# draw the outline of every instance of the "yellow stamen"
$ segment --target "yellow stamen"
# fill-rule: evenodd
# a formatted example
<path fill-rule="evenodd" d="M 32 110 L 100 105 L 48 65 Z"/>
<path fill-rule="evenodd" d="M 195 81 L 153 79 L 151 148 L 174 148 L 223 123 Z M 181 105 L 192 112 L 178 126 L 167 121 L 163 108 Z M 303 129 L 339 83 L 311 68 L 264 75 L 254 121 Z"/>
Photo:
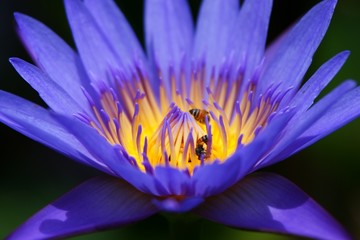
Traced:
<path fill-rule="evenodd" d="M 129 81 L 119 82 L 115 91 L 101 91 L 99 106 L 92 105 L 93 116 L 87 123 L 97 130 L 111 145 L 121 145 L 131 159 L 133 165 L 145 172 L 148 167 L 166 166 L 186 170 L 192 175 L 195 168 L 203 164 L 212 164 L 215 160 L 224 161 L 239 148 L 250 143 L 255 137 L 259 129 L 266 127 L 269 116 L 276 110 L 278 103 L 273 101 L 270 96 L 262 96 L 256 103 L 254 97 L 256 90 L 256 85 L 249 83 L 247 89 L 241 91 L 242 77 L 241 73 L 230 82 L 226 74 L 220 74 L 217 79 L 213 71 L 208 81 L 209 88 L 205 86 L 206 78 L 204 66 L 195 71 L 193 71 L 187 83 L 184 71 L 179 76 L 182 81 L 178 83 L 174 72 L 170 74 L 169 85 L 164 84 L 163 75 L 159 72 L 160 85 L 158 99 L 144 74 L 138 69 L 137 76 L 132 78 L 133 82 Z M 189 113 L 190 108 L 204 110 L 210 113 L 210 118 L 197 119 Z M 192 86 L 187 86 L 189 82 Z"/>

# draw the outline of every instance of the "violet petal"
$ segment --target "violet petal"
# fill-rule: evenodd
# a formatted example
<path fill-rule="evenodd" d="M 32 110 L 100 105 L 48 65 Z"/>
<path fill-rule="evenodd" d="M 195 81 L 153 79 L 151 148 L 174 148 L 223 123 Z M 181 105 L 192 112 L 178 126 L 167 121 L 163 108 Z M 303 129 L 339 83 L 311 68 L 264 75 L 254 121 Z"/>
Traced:
<path fill-rule="evenodd" d="M 291 145 L 287 147 L 287 151 L 282 153 L 281 155 L 276 158 L 281 159 L 286 158 L 295 153 L 303 149 L 319 140 L 355 119 L 360 115 L 360 107 L 359 103 L 360 99 L 360 88 L 357 87 L 342 97 L 313 125 L 294 141 Z"/>
<path fill-rule="evenodd" d="M 130 164 L 117 147 L 112 145 L 93 128 L 75 119 L 59 115 L 55 115 L 56 119 L 70 132 L 79 140 L 94 158 L 104 163 L 112 172 L 112 174 L 124 179 L 140 190 L 149 194 L 157 195 L 161 195 L 165 194 L 162 188 L 159 190 L 156 185 L 154 177 L 141 171 L 136 167 Z"/>
<path fill-rule="evenodd" d="M 118 57 L 122 59 L 125 64 L 133 64 L 133 62 L 139 58 L 141 59 L 143 63 L 146 62 L 144 53 L 138 40 L 134 32 L 123 14 L 117 6 L 113 0 L 84 0 L 85 5 L 93 16 L 98 25 L 101 26 L 101 30 L 106 38 L 108 40 L 115 51 Z"/>
<path fill-rule="evenodd" d="M 45 72 L 62 88 L 72 97 L 76 97 L 77 101 L 83 105 L 88 103 L 81 90 L 81 86 L 85 86 L 87 88 L 89 84 L 89 80 L 84 72 L 84 69 L 79 57 L 65 42 L 50 29 L 40 22 L 30 17 L 20 13 L 16 13 L 14 14 L 16 21 L 19 35 L 26 46 L 32 57 L 39 67 Z"/>
<path fill-rule="evenodd" d="M 11 234 L 8 239 L 40 239 L 59 238 L 111 228 L 118 227 L 141 220 L 150 216 L 157 212 L 156 208 L 152 205 L 150 196 L 144 194 L 138 191 L 130 185 L 118 179 L 110 177 L 96 177 L 80 185 L 38 212 Z"/>
<path fill-rule="evenodd" d="M 257 66 L 259 66 L 264 54 L 268 28 L 272 4 L 272 0 L 255 0 L 251 1 L 246 1 L 242 7 L 236 23 L 236 27 L 228 45 L 228 51 L 234 51 L 234 62 L 241 62 L 245 71 L 244 79 L 247 80 L 252 77 Z"/>
<path fill-rule="evenodd" d="M 272 61 L 266 67 L 263 71 L 259 83 L 259 93 L 263 92 L 271 85 L 279 81 L 282 83 L 281 87 L 283 91 L 291 87 L 295 87 L 293 92 L 299 84 L 308 68 L 311 63 L 312 57 L 324 36 L 329 25 L 337 0 L 326 0 L 321 2 L 311 9 L 289 32 L 282 41 L 273 57 Z"/>
<path fill-rule="evenodd" d="M 162 0 L 149 0 L 144 2 L 145 4 L 145 30 L 146 46 L 150 62 L 153 68 L 161 70 L 165 82 L 165 88 L 169 90 L 170 71 L 169 73 L 170 67 L 173 68 L 175 76 L 180 76 L 180 72 L 184 66 L 183 63 L 188 63 L 193 39 L 193 26 L 191 13 L 187 1 L 183 0 L 174 1 Z"/>
<path fill-rule="evenodd" d="M 194 212 L 207 219 L 233 227 L 253 230 L 273 232 L 302 236 L 319 239 L 349 239 L 349 237 L 342 227 L 320 206 L 304 192 L 292 183 L 284 178 L 275 174 L 265 173 L 257 173 L 248 176 L 243 180 L 222 194 L 214 197 L 208 198 L 204 203 L 194 210 Z"/>
<path fill-rule="evenodd" d="M 194 40 L 194 48 L 193 57 L 196 59 L 201 59 L 205 58 L 208 74 L 211 70 L 213 66 L 220 66 L 224 58 L 228 56 L 229 54 L 226 49 L 230 41 L 230 37 L 233 32 L 235 21 L 240 9 L 238 0 L 230 0 L 226 1 L 220 0 L 204 0 L 202 3 L 198 18 L 196 29 L 196 34 Z"/>
<path fill-rule="evenodd" d="M 91 80 L 97 82 L 97 81 L 102 82 L 108 80 L 108 75 L 113 68 L 121 68 L 121 60 L 115 56 L 114 52 L 110 43 L 106 39 L 93 17 L 85 6 L 83 2 L 79 0 L 65 0 L 65 7 L 76 45 L 82 61 Z"/>
<path fill-rule="evenodd" d="M 52 110 L 66 114 L 70 115 L 75 113 L 82 112 L 83 107 L 77 102 L 77 100 L 70 96 L 66 90 L 61 87 L 52 79 L 48 76 L 41 70 L 35 66 L 21 59 L 17 58 L 11 58 L 10 61 L 16 70 L 34 89 L 38 91 L 41 97 L 47 104 Z"/>
<path fill-rule="evenodd" d="M 287 126 L 284 131 L 284 135 L 274 148 L 272 150 L 270 154 L 264 159 L 259 164 L 257 168 L 264 167 L 275 163 L 284 159 L 277 156 L 279 154 L 283 151 L 286 153 L 291 149 L 287 147 L 290 145 L 300 136 L 320 119 L 321 119 L 324 114 L 329 111 L 338 100 L 340 98 L 347 95 L 348 92 L 356 86 L 356 83 L 353 81 L 345 81 L 331 92 L 324 97 L 316 104 L 302 115 L 301 117 L 295 119 L 294 121 L 290 120 Z"/>
<path fill-rule="evenodd" d="M 313 104 L 315 99 L 320 93 L 328 84 L 342 67 L 348 57 L 350 53 L 349 51 L 345 51 L 338 54 L 329 60 L 320 67 L 305 84 L 301 87 L 297 93 L 288 105 L 297 107 L 297 113 L 295 117 L 302 114 Z"/>
<path fill-rule="evenodd" d="M 0 91 L 0 121 L 34 140 L 46 145 L 53 149 L 73 158 L 82 163 L 101 169 L 103 168 L 102 164 L 94 159 L 76 138 L 71 134 L 61 125 L 53 119 L 49 111 L 33 103 L 4 91 Z"/>
<path fill-rule="evenodd" d="M 234 184 L 246 175 L 253 171 L 255 165 L 261 158 L 272 147 L 273 143 L 278 137 L 284 125 L 292 115 L 291 111 L 277 115 L 265 129 L 259 133 L 259 135 L 249 144 L 240 148 L 223 163 L 215 163 L 198 167 L 194 172 L 192 179 L 196 193 L 194 194 L 206 197 L 221 193 Z M 269 141 L 269 139 L 273 139 L 273 141 Z"/>
<path fill-rule="evenodd" d="M 159 199 L 153 199 L 152 202 L 159 210 L 168 212 L 181 213 L 189 211 L 196 207 L 204 201 L 204 198 L 200 197 L 191 197 L 180 200 L 174 199 L 176 198 L 167 197 L 169 198 Z"/>

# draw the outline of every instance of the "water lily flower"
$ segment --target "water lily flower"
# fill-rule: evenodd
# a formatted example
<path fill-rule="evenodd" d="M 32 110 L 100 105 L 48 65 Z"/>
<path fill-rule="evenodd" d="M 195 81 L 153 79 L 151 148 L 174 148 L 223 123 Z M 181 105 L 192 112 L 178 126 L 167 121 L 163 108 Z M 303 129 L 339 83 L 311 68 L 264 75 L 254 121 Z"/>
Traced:
<path fill-rule="evenodd" d="M 238 0 L 203 0 L 195 29 L 189 7 L 185 0 L 145 0 L 145 54 L 124 16 L 112 0 L 65 0 L 65 7 L 77 50 L 71 48 L 50 29 L 35 19 L 19 13 L 15 14 L 19 35 L 30 53 L 36 65 L 14 57 L 10 61 L 20 75 L 38 92 L 50 109 L 46 109 L 6 92 L 0 91 L 0 120 L 21 133 L 105 174 L 85 182 L 38 212 L 11 234 L 8 239 L 37 239 L 62 237 L 116 227 L 144 219 L 158 212 L 191 212 L 207 219 L 236 228 L 273 232 L 325 239 L 349 239 L 348 233 L 310 197 L 288 180 L 275 174 L 255 171 L 283 160 L 310 145 L 354 119 L 360 114 L 360 90 L 351 79 L 344 82 L 315 103 L 315 99 L 341 68 L 348 56 L 348 51 L 341 52 L 325 63 L 302 85 L 302 81 L 314 54 L 328 28 L 337 0 L 324 0 L 316 5 L 290 29 L 267 48 L 265 46 L 272 0 L 246 0 L 240 8 Z"/>

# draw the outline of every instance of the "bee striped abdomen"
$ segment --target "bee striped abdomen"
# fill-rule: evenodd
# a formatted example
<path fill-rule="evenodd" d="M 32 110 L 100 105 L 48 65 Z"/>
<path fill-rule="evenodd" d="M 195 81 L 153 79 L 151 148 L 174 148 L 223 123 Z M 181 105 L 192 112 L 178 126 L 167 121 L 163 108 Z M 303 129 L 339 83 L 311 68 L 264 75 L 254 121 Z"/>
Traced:
<path fill-rule="evenodd" d="M 203 124 L 207 123 L 206 122 L 206 118 L 207 118 L 209 122 L 210 120 L 209 112 L 205 110 L 201 109 L 190 109 L 189 112 L 194 118 L 197 121 Z"/>
<path fill-rule="evenodd" d="M 197 140 L 197 144 L 195 150 L 195 154 L 198 156 L 199 160 L 205 157 L 206 151 L 204 147 L 204 145 L 208 143 L 208 137 L 209 136 L 205 135 L 201 137 Z"/>

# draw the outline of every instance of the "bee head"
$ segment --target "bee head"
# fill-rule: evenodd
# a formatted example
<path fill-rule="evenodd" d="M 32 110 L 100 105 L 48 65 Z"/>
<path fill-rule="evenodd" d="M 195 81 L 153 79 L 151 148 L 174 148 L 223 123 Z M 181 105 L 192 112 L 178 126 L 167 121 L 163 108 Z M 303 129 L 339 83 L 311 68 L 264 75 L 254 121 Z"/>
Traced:
<path fill-rule="evenodd" d="M 190 109 L 189 112 L 192 116 L 193 115 L 196 113 L 197 109 Z"/>

